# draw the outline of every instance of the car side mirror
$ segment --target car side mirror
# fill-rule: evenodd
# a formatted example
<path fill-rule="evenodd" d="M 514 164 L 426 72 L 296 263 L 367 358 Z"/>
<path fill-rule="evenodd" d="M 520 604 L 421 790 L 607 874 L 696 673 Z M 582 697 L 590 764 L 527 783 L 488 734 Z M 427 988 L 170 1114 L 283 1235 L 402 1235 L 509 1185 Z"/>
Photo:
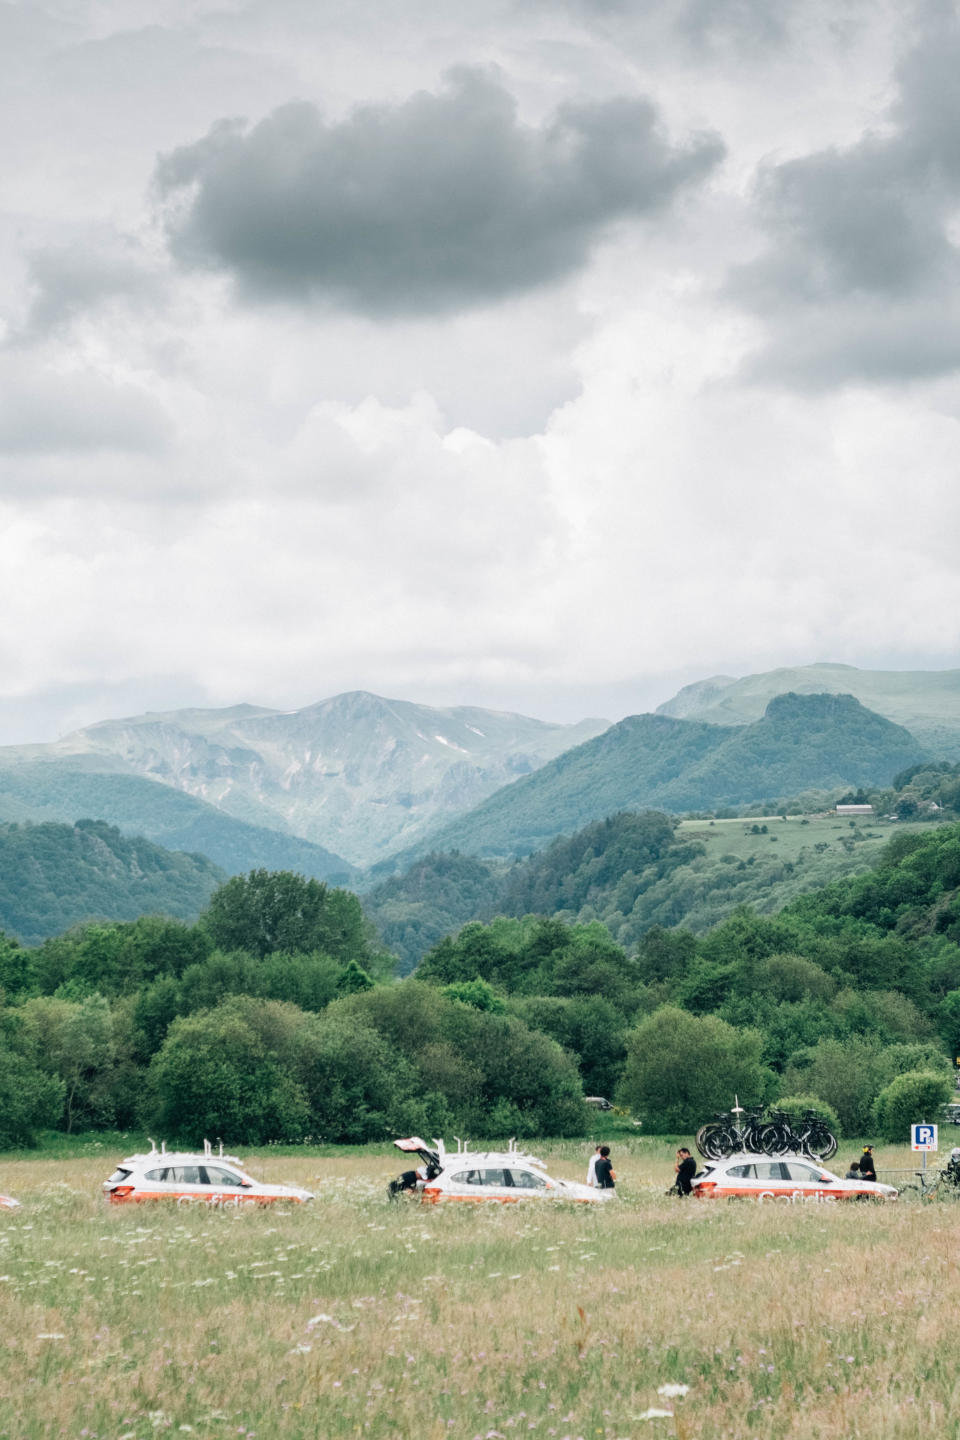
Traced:
<path fill-rule="evenodd" d="M 253 1182 L 249 1180 L 241 1180 L 241 1188 L 253 1188 Z"/>

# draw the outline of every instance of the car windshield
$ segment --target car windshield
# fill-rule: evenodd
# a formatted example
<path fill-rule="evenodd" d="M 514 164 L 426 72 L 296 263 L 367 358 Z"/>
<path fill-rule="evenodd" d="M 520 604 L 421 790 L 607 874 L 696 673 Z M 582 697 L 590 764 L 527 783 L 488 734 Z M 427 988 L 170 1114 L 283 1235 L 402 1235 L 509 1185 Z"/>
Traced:
<path fill-rule="evenodd" d="M 107 1184 L 115 1184 L 119 1183 L 128 1177 L 132 1173 L 129 1168 L 118 1167 L 109 1178 Z"/>

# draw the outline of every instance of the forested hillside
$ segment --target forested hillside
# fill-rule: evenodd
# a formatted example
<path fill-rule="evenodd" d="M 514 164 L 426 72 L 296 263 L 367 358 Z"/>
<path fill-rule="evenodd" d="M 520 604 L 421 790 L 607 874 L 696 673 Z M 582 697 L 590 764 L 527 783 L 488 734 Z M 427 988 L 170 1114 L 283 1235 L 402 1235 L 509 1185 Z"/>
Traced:
<path fill-rule="evenodd" d="M 471 920 L 537 914 L 585 923 L 600 919 L 618 943 L 633 948 L 651 926 L 682 926 L 701 934 L 746 903 L 761 913 L 774 913 L 798 895 L 872 866 L 891 833 L 891 825 L 869 819 L 853 824 L 832 814 L 810 817 L 798 813 L 761 823 L 745 818 L 679 822 L 658 812 L 627 813 L 594 823 L 523 860 L 511 864 L 453 853 L 428 855 L 400 875 L 381 883 L 364 896 L 364 906 L 388 948 L 398 954 L 400 973 L 409 972 L 432 945 Z M 876 798 L 902 807 L 913 820 L 923 804 L 912 798 L 922 777 L 932 784 L 932 772 L 922 771 L 899 792 L 882 792 Z"/>
<path fill-rule="evenodd" d="M 771 809 L 802 791 L 889 783 L 896 772 L 923 759 L 921 747 L 906 730 L 866 710 L 851 696 L 783 695 L 771 700 L 762 719 L 743 727 L 724 727 L 654 715 L 632 716 L 497 794 L 432 837 L 432 849 L 508 857 L 539 849 L 552 838 L 624 809 L 655 808 L 677 813 L 767 802 Z"/>
<path fill-rule="evenodd" d="M 92 816 L 116 826 L 126 834 L 142 836 L 170 850 L 204 854 L 228 874 L 240 874 L 255 868 L 293 868 L 309 876 L 341 884 L 349 883 L 355 874 L 352 866 L 340 856 L 298 837 L 236 819 L 195 797 L 140 776 L 106 772 L 70 761 L 44 760 L 0 766 L 0 820 L 69 822 Z"/>
<path fill-rule="evenodd" d="M 904 827 L 888 844 L 874 869 L 799 898 L 773 918 L 742 909 L 703 936 L 654 926 L 628 951 L 601 925 L 531 917 L 470 924 L 432 949 L 413 978 L 394 983 L 355 896 L 294 875 L 262 871 L 226 882 L 195 926 L 158 918 L 83 928 L 30 949 L 0 939 L 0 1144 L 25 1143 L 40 1129 L 148 1125 L 168 1141 L 221 1133 L 231 1144 L 300 1139 L 361 1140 L 412 1132 L 495 1137 L 581 1133 L 586 1123 L 583 1092 L 615 1096 L 652 1133 L 687 1133 L 733 1097 L 830 1106 L 844 1133 L 902 1137 L 904 1115 L 919 1106 L 933 1114 L 952 1091 L 951 1061 L 960 1040 L 960 825 L 943 825 L 930 832 Z M 673 848 L 664 817 L 642 817 L 614 832 L 620 843 L 659 865 Z M 565 858 L 583 899 L 596 858 L 581 837 Z M 552 885 L 548 873 L 528 884 Z"/>
<path fill-rule="evenodd" d="M 159 914 L 192 920 L 198 916 L 225 875 L 205 857 L 168 851 L 140 837 L 128 838 L 104 822 L 84 820 L 72 826 L 49 823 L 0 825 L 0 929 L 31 945 L 80 922 L 98 918 L 133 919 L 145 914 Z"/>

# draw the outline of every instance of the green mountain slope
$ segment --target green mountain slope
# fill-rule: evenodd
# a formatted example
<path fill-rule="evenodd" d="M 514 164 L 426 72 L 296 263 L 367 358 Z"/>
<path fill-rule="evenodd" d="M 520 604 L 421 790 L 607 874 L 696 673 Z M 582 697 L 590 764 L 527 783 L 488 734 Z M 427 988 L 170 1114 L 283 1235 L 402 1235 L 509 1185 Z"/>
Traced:
<path fill-rule="evenodd" d="M 478 808 L 430 837 L 433 850 L 457 849 L 470 854 L 512 856 L 542 847 L 548 840 L 623 809 L 657 808 L 676 813 L 771 801 L 809 790 L 887 783 L 896 772 L 923 757 L 921 747 L 906 730 L 870 712 L 851 696 L 783 696 L 771 700 L 762 719 L 747 726 L 732 728 L 650 714 L 630 717 L 490 798 Z"/>
<path fill-rule="evenodd" d="M 27 762 L 0 769 L 0 820 L 72 822 L 91 816 L 117 826 L 124 834 L 137 834 L 168 849 L 205 855 L 228 874 L 244 873 L 256 868 L 289 869 L 336 884 L 350 883 L 354 869 L 345 859 L 311 843 L 278 831 L 244 823 L 187 794 L 138 776 L 103 772 L 89 759 Z"/>
<path fill-rule="evenodd" d="M 761 718 L 771 698 L 789 692 L 800 694 L 826 693 L 854 695 L 865 707 L 907 728 L 928 751 L 941 759 L 960 760 L 960 670 L 934 671 L 872 671 L 841 664 L 823 663 L 780 669 L 736 679 L 720 675 L 686 686 L 656 711 L 667 717 L 697 719 L 720 725 L 741 725 Z"/>
<path fill-rule="evenodd" d="M 27 944 L 36 944 L 84 920 L 133 920 L 143 914 L 161 914 L 184 920 L 195 920 L 225 876 L 222 871 L 203 856 L 171 852 L 139 837 L 126 838 L 115 828 L 98 821 L 82 821 L 74 826 L 50 823 L 0 825 L 0 929 Z"/>

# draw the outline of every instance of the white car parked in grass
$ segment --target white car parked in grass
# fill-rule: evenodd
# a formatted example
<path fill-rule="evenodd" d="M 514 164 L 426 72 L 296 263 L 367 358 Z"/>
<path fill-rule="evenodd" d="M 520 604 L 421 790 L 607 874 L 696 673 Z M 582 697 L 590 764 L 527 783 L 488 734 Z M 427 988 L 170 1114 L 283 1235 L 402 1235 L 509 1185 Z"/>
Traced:
<path fill-rule="evenodd" d="M 208 1141 L 203 1152 L 167 1152 L 165 1148 L 131 1156 L 124 1160 L 102 1186 L 109 1203 L 120 1203 L 168 1200 L 178 1204 L 203 1203 L 212 1206 L 251 1204 L 265 1205 L 284 1201 L 297 1204 L 312 1200 L 312 1193 L 302 1188 L 258 1182 L 249 1175 L 238 1157 L 213 1152 Z"/>
<path fill-rule="evenodd" d="M 754 1199 L 759 1202 L 818 1203 L 852 1200 L 896 1201 L 899 1196 L 895 1187 L 877 1182 L 842 1179 L 810 1158 L 789 1154 L 773 1159 L 765 1155 L 739 1154 L 717 1161 L 708 1161 L 693 1182 L 693 1194 L 700 1198 L 727 1198 Z"/>
<path fill-rule="evenodd" d="M 531 1199 L 564 1200 L 585 1203 L 605 1203 L 616 1195 L 615 1189 L 604 1190 L 549 1176 L 542 1161 L 518 1149 L 513 1142 L 503 1151 L 471 1151 L 464 1145 L 455 1153 L 447 1153 L 442 1141 L 434 1141 L 432 1148 L 417 1136 L 393 1142 L 400 1151 L 418 1156 L 421 1165 L 405 1172 L 388 1187 L 392 1196 L 403 1194 L 417 1195 L 425 1203 L 454 1202 L 474 1203 L 488 1201 L 509 1204 Z"/>

